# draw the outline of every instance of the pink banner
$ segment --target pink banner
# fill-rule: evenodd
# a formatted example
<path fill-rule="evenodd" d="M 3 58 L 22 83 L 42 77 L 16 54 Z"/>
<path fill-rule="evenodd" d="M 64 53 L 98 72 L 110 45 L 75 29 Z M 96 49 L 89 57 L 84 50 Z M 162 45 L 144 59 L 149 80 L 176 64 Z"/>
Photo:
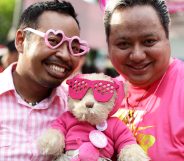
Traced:
<path fill-rule="evenodd" d="M 167 3 L 169 10 L 170 13 L 174 13 L 184 11 L 184 1 L 180 2 L 181 1 L 176 2 L 178 1 L 172 1 L 174 2 L 169 2 Z"/>

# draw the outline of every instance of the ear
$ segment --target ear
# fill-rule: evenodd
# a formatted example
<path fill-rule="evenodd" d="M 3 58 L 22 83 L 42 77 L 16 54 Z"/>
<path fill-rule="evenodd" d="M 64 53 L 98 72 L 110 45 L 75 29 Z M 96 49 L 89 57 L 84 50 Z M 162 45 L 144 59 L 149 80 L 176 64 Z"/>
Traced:
<path fill-rule="evenodd" d="M 15 45 L 17 50 L 19 53 L 23 53 L 23 51 L 24 45 L 23 45 L 25 37 L 24 31 L 22 29 L 18 29 L 16 33 L 15 41 Z"/>

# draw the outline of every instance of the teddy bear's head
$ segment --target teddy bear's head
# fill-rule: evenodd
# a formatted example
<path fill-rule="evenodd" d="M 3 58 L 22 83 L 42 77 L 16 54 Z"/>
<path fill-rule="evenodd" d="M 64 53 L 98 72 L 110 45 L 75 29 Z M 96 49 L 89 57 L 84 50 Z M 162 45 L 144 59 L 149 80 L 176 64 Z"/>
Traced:
<path fill-rule="evenodd" d="M 117 94 L 118 92 L 119 93 L 120 87 L 112 78 L 102 73 L 94 73 L 92 74 L 84 74 L 78 75 L 73 78 L 69 80 L 67 80 L 67 84 L 69 85 L 69 96 L 68 105 L 69 109 L 76 118 L 81 121 L 86 121 L 93 125 L 96 125 L 101 123 L 104 121 L 110 116 L 116 112 L 121 99 L 119 96 L 119 94 L 117 98 Z M 122 97 L 123 93 L 120 96 Z"/>

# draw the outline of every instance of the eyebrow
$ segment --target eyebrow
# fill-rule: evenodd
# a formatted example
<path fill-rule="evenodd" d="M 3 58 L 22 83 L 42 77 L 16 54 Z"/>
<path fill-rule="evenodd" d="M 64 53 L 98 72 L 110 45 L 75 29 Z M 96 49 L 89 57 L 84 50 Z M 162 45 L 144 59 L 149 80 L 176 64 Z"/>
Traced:
<path fill-rule="evenodd" d="M 150 34 L 146 34 L 142 37 L 150 37 L 158 35 L 155 33 L 148 33 Z"/>
<path fill-rule="evenodd" d="M 144 34 L 139 36 L 139 37 L 144 38 L 153 37 L 157 37 L 157 34 L 155 33 L 147 33 L 149 34 Z M 123 36 L 119 35 L 115 38 L 119 40 L 123 40 L 127 41 L 131 40 L 131 36 Z"/>

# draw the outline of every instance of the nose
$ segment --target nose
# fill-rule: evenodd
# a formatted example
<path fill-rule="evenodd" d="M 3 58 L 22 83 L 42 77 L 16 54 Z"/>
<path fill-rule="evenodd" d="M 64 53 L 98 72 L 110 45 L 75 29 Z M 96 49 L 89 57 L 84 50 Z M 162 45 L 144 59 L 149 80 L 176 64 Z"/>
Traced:
<path fill-rule="evenodd" d="M 68 46 L 68 42 L 64 42 L 64 43 L 60 45 L 57 49 L 56 56 L 58 57 L 62 57 L 62 59 L 70 59 L 70 55 L 71 57 L 70 51 Z"/>
<path fill-rule="evenodd" d="M 86 102 L 85 105 L 87 108 L 93 108 L 94 104 L 94 102 Z"/>
<path fill-rule="evenodd" d="M 134 47 L 130 55 L 130 60 L 135 62 L 138 63 L 142 61 L 146 58 L 146 52 L 145 52 L 143 47 L 141 45 L 138 45 L 134 46 Z"/>

